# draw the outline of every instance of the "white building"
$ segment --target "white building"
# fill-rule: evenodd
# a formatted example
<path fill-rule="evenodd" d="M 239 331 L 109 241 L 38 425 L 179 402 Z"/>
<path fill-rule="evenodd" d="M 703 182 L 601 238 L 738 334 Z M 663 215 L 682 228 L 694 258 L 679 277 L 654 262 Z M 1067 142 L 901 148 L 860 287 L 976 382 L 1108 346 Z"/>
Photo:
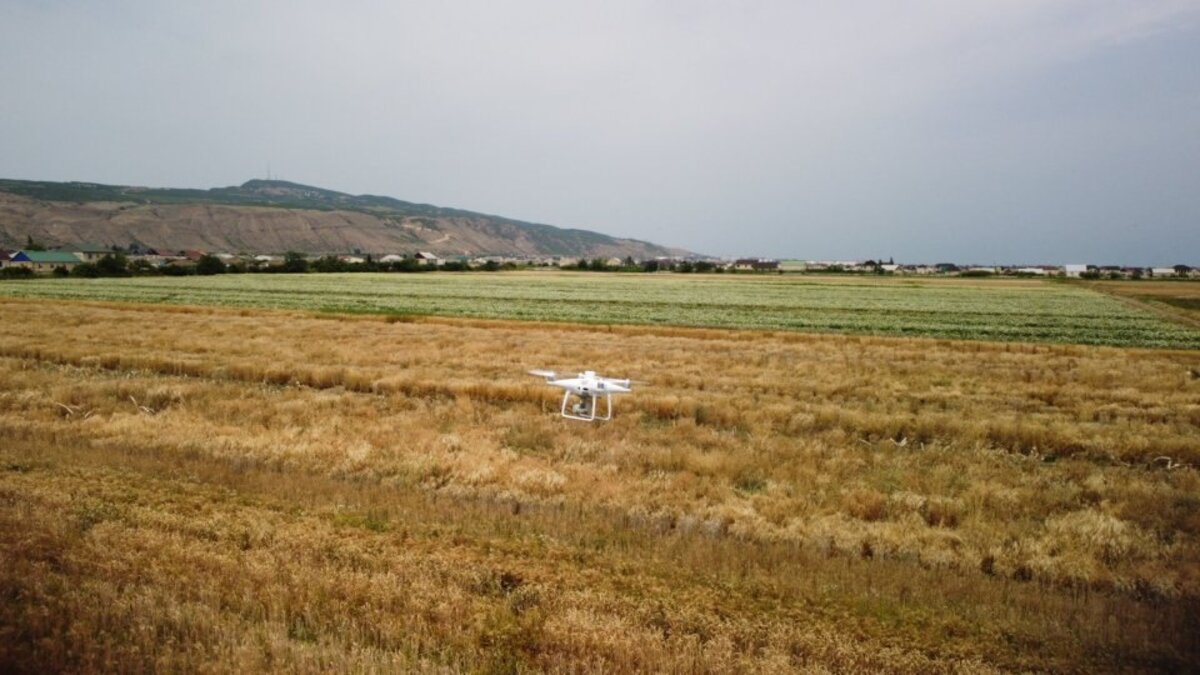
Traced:
<path fill-rule="evenodd" d="M 1066 264 L 1064 267 L 1065 276 L 1077 278 L 1088 271 L 1088 266 L 1085 264 Z"/>

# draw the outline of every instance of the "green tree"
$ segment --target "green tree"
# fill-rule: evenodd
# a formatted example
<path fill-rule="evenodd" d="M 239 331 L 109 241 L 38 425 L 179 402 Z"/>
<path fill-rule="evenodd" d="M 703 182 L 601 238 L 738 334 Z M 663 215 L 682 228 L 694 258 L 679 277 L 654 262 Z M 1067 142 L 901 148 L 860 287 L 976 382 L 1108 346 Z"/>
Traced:
<path fill-rule="evenodd" d="M 315 272 L 326 273 L 347 271 L 348 265 L 335 256 L 329 255 L 320 258 L 310 265 Z"/>
<path fill-rule="evenodd" d="M 74 277 L 85 278 L 97 278 L 101 276 L 100 272 L 96 264 L 90 263 L 82 263 L 77 265 L 71 270 L 70 275 Z"/>
<path fill-rule="evenodd" d="M 196 267 L 196 273 L 200 275 L 212 275 L 224 273 L 226 270 L 226 265 L 221 259 L 214 255 L 209 254 L 205 254 L 198 259 Z"/>
<path fill-rule="evenodd" d="M 392 270 L 398 272 L 410 273 L 420 271 L 420 266 L 414 258 L 406 257 L 401 260 L 393 263 L 392 264 Z"/>
<path fill-rule="evenodd" d="M 100 276 L 112 277 L 127 276 L 129 275 L 128 261 L 125 255 L 121 253 L 106 254 L 96 261 L 95 266 Z"/>
<path fill-rule="evenodd" d="M 308 262 L 304 254 L 293 251 L 286 252 L 282 268 L 282 271 L 290 273 L 303 273 L 308 271 Z"/>

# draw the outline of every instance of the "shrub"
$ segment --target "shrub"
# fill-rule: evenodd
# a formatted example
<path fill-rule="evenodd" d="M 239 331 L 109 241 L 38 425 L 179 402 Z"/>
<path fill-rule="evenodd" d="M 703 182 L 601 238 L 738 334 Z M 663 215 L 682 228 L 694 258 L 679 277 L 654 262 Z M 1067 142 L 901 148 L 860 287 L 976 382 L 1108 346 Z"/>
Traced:
<path fill-rule="evenodd" d="M 195 270 L 194 266 L 174 265 L 165 265 L 160 268 L 161 273 L 166 276 L 187 276 L 193 274 Z"/>
<path fill-rule="evenodd" d="M 0 268 L 0 278 L 9 279 L 25 279 L 32 278 L 34 274 L 33 270 L 27 267 L 19 266 L 14 266 L 10 267 Z"/>
<path fill-rule="evenodd" d="M 74 277 L 85 278 L 97 278 L 101 276 L 99 268 L 94 263 L 82 263 L 77 265 L 71 270 L 70 275 Z"/>

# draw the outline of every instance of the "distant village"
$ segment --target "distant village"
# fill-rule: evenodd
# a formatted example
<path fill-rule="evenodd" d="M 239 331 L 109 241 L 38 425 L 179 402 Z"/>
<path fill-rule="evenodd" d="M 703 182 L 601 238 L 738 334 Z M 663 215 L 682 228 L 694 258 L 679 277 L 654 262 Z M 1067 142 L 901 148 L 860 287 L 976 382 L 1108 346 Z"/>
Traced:
<path fill-rule="evenodd" d="M 764 258 L 658 257 L 647 259 L 612 257 L 585 258 L 568 256 L 441 256 L 424 250 L 373 255 L 359 252 L 333 255 L 277 254 L 238 254 L 192 250 L 164 251 L 138 245 L 121 246 L 84 243 L 47 248 L 30 242 L 28 246 L 15 250 L 0 249 L 0 273 L 7 277 L 43 274 L 82 276 L 110 276 L 114 274 L 212 274 L 226 272 L 378 271 L 491 270 L 541 267 L 591 271 L 783 273 L 988 277 L 1049 277 L 1097 279 L 1200 279 L 1200 268 L 1182 264 L 1166 267 L 1102 266 L 1087 264 L 1037 265 L 965 265 L 945 262 L 933 264 L 900 264 L 890 260 L 781 260 Z"/>

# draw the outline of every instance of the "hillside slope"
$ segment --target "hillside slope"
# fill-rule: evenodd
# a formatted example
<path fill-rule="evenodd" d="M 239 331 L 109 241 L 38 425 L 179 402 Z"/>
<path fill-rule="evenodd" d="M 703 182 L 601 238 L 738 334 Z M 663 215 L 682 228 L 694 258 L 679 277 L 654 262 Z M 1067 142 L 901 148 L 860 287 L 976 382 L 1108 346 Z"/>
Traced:
<path fill-rule="evenodd" d="M 647 257 L 687 253 L 643 241 L 617 238 L 586 230 L 560 228 L 467 211 L 368 195 L 357 196 L 281 181 L 252 180 L 240 186 L 207 190 L 160 189 L 77 183 L 0 180 L 0 246 L 19 247 L 30 238 L 51 245 L 86 242 L 126 246 L 132 243 L 164 250 L 198 249 L 213 251 L 268 253 L 298 251 L 313 254 L 359 252 L 383 254 L 427 250 L 442 255 L 537 255 Z"/>

